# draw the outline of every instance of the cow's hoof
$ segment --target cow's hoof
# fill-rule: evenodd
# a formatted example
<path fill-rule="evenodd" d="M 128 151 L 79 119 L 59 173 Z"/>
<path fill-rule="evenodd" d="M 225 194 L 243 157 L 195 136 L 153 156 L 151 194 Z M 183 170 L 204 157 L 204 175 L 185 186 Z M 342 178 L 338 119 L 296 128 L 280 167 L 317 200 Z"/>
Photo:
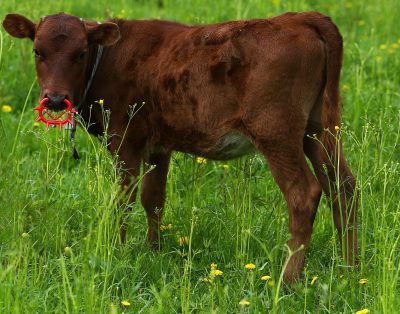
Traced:
<path fill-rule="evenodd" d="M 157 251 L 161 250 L 161 244 L 160 237 L 159 233 L 153 232 L 150 230 L 149 229 L 148 236 L 148 242 L 152 250 Z"/>
<path fill-rule="evenodd" d="M 157 240 L 158 241 L 149 241 L 149 245 L 152 250 L 155 251 L 160 251 L 161 249 L 161 242 Z"/>

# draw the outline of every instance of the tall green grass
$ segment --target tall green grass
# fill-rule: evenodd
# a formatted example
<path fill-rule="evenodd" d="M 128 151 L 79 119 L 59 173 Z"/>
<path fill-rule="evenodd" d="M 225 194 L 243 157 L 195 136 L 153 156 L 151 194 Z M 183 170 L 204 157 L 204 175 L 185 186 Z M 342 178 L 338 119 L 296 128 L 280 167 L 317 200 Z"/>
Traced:
<path fill-rule="evenodd" d="M 400 5 L 397 0 L 337 1 L 260 1 L 163 0 L 160 7 L 157 1 L 51 1 L 26 0 L 1 3 L 0 17 L 10 12 L 19 12 L 36 20 L 43 15 L 63 11 L 87 18 L 100 19 L 116 16 L 128 18 L 160 18 L 192 23 L 209 23 L 233 19 L 271 16 L 287 11 L 317 10 L 331 16 L 343 33 L 345 44 L 345 59 L 342 78 L 344 152 L 357 178 L 359 195 L 360 265 L 349 273 L 341 260 L 331 211 L 323 198 L 316 219 L 305 271 L 302 279 L 294 288 L 281 285 L 279 279 L 288 252 L 285 245 L 288 239 L 286 205 L 260 154 L 224 163 L 210 162 L 198 164 L 193 156 L 178 154 L 173 156 L 168 182 L 165 224 L 171 224 L 173 228 L 162 233 L 162 251 L 152 252 L 146 244 L 146 217 L 138 202 L 129 215 L 127 245 L 119 245 L 117 223 L 125 209 L 118 205 L 118 177 L 117 164 L 98 140 L 87 135 L 83 129 L 78 129 L 77 146 L 82 159 L 78 162 L 72 159 L 67 133 L 34 126 L 35 113 L 31 110 L 37 101 L 38 87 L 31 84 L 35 76 L 30 42 L 12 39 L 2 29 L 0 36 L 0 105 L 12 105 L 11 113 L 0 112 L 0 313 L 178 313 L 351 313 L 366 308 L 372 313 L 396 313 L 400 310 L 399 286 L 400 252 L 400 144 L 400 76 L 400 30 L 398 23 Z M 211 276 L 210 263 L 216 263 L 223 274 L 205 282 Z M 257 266 L 252 272 L 244 268 L 245 263 L 253 263 Z M 179 238 L 188 236 L 188 245 L 179 246 Z M 130 301 L 130 306 L 123 308 L 122 300 Z M 263 275 L 271 276 L 270 281 L 261 281 Z M 359 279 L 369 279 L 367 284 L 360 284 Z M 239 305 L 244 298 L 250 305 Z"/>

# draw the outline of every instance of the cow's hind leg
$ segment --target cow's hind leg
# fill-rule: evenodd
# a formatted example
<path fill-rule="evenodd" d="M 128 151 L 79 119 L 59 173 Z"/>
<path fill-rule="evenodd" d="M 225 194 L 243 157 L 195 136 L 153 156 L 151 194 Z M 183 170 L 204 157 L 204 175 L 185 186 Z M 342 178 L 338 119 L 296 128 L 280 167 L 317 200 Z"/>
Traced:
<path fill-rule="evenodd" d="M 285 282 L 292 282 L 299 278 L 301 271 L 303 270 L 305 258 L 305 252 L 308 247 L 311 238 L 313 223 L 317 210 L 321 194 L 321 187 L 310 170 L 306 162 L 302 149 L 291 147 L 282 143 L 280 147 L 270 148 L 266 147 L 263 151 L 269 164 L 272 174 L 284 195 L 288 206 L 289 216 L 289 230 L 291 237 L 288 244 L 292 252 L 298 251 L 289 259 L 284 275 Z"/>
<path fill-rule="evenodd" d="M 154 166 L 145 176 L 142 183 L 141 196 L 141 201 L 147 215 L 148 225 L 148 239 L 153 248 L 159 248 L 159 233 L 165 200 L 166 192 L 166 183 L 170 159 L 170 153 L 155 153 L 150 155 L 146 161 L 151 165 Z"/>
<path fill-rule="evenodd" d="M 250 136 L 257 147 L 264 155 L 268 163 L 273 176 L 284 196 L 288 206 L 289 216 L 289 230 L 291 237 L 288 244 L 291 251 L 296 253 L 291 257 L 285 270 L 284 277 L 285 281 L 290 283 L 299 278 L 304 266 L 305 256 L 305 252 L 308 247 L 310 242 L 313 224 L 320 198 L 322 189 L 319 183 L 311 171 L 306 161 L 303 149 L 303 141 L 305 126 L 305 121 L 299 120 L 288 121 L 289 114 L 281 113 L 273 117 L 260 115 L 252 119 L 246 126 Z M 273 121 L 281 121 L 281 128 L 275 124 L 275 128 L 267 123 L 273 124 Z"/>

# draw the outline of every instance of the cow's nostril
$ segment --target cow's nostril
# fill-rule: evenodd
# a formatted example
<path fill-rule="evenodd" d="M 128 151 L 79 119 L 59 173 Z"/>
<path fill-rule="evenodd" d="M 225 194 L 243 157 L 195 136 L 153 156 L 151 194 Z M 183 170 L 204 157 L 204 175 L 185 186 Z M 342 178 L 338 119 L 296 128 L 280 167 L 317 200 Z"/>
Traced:
<path fill-rule="evenodd" d="M 49 94 L 45 96 L 49 99 L 45 106 L 52 110 L 62 110 L 66 108 L 67 106 L 64 102 L 64 101 L 66 98 L 66 96 L 62 95 L 55 95 Z"/>
<path fill-rule="evenodd" d="M 65 96 L 57 95 L 48 95 L 49 101 L 55 105 L 59 105 L 62 104 L 65 98 Z"/>

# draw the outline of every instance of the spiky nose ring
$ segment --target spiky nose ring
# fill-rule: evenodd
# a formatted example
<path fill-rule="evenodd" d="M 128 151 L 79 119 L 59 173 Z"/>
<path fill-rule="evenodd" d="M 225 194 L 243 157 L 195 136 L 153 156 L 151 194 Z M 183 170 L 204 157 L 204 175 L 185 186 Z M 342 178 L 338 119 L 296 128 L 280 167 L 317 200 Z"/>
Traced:
<path fill-rule="evenodd" d="M 56 115 L 52 115 L 49 110 L 44 106 L 49 100 L 48 98 L 44 98 L 40 103 L 38 107 L 34 108 L 34 110 L 37 110 L 39 115 L 36 121 L 41 121 L 46 124 L 47 128 L 51 125 L 59 126 L 60 130 L 64 124 L 68 123 L 72 124 L 72 117 L 76 112 L 73 107 L 70 101 L 64 98 L 64 103 L 68 106 L 62 112 Z"/>

